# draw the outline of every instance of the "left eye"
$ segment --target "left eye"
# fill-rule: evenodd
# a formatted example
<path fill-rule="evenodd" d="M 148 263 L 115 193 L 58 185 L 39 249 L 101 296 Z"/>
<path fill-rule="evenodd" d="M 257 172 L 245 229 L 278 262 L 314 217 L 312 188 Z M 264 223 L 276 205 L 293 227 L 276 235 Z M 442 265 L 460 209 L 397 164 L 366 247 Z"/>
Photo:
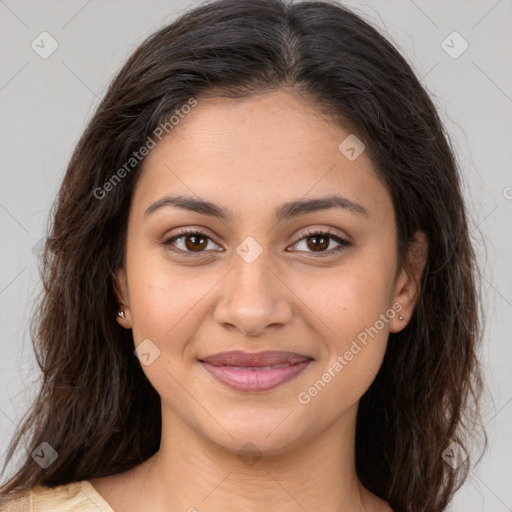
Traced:
<path fill-rule="evenodd" d="M 320 231 L 308 233 L 293 245 L 297 247 L 303 246 L 303 249 L 298 248 L 299 252 L 310 252 L 315 253 L 320 256 L 329 255 L 342 250 L 350 245 L 350 242 L 332 233 Z M 194 253 L 202 253 L 209 248 L 219 253 L 218 249 L 213 249 L 209 247 L 209 243 L 219 247 L 211 238 L 204 233 L 190 230 L 172 237 L 163 243 L 175 252 Z M 333 247 L 332 242 L 339 245 Z"/>
<path fill-rule="evenodd" d="M 298 247 L 302 244 L 313 252 L 320 256 L 329 255 L 339 252 L 350 245 L 348 241 L 334 234 L 327 232 L 318 231 L 316 232 L 312 232 L 303 237 L 294 245 Z M 332 248 L 331 242 L 337 243 L 339 245 Z"/>

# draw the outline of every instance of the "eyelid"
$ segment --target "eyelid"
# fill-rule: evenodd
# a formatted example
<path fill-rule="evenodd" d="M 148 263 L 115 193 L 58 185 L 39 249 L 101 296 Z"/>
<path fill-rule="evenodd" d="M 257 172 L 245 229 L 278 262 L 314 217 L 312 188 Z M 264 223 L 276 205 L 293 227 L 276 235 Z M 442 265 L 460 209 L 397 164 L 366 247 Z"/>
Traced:
<path fill-rule="evenodd" d="M 351 245 L 351 242 L 344 237 L 334 232 L 329 228 L 308 228 L 306 231 L 301 233 L 296 241 L 292 245 L 292 247 L 296 245 L 305 239 L 314 236 L 326 235 L 340 245 L 327 251 L 316 253 L 312 251 L 297 251 L 295 252 L 310 254 L 321 257 L 335 254 Z M 166 239 L 163 243 L 166 246 L 170 247 L 172 242 L 186 235 L 200 235 L 212 241 L 218 246 L 220 246 L 213 237 L 203 231 L 204 228 L 183 227 L 185 228 L 178 228 L 174 234 Z M 177 253 L 191 255 L 196 257 L 210 253 L 211 250 L 207 251 L 205 250 L 197 252 L 189 251 L 184 251 L 173 247 L 170 251 Z M 213 252 L 221 252 L 216 250 Z"/>
<path fill-rule="evenodd" d="M 304 231 L 299 234 L 300 237 L 294 245 L 305 238 L 312 236 L 324 234 L 325 235 L 331 235 L 332 237 L 336 237 L 342 239 L 347 242 L 349 241 L 345 236 L 334 231 L 327 227 L 322 228 L 308 228 Z"/>
<path fill-rule="evenodd" d="M 175 253 L 184 254 L 195 256 L 200 256 L 209 253 L 213 251 L 201 251 L 197 252 L 189 251 L 185 251 L 175 248 L 171 248 L 171 242 L 173 242 L 180 238 L 184 237 L 187 235 L 199 235 L 204 237 L 214 242 L 218 246 L 220 247 L 220 244 L 215 241 L 214 237 L 203 231 L 205 228 L 184 227 L 182 228 L 177 228 L 177 231 L 170 236 L 166 237 L 162 245 L 169 247 L 169 250 Z M 216 250 L 215 250 L 215 252 L 221 252 Z"/>
<path fill-rule="evenodd" d="M 292 247 L 298 244 L 302 241 L 310 237 L 317 236 L 326 236 L 330 239 L 335 241 L 339 245 L 326 251 L 321 251 L 317 253 L 313 251 L 295 251 L 300 253 L 311 254 L 315 257 L 326 257 L 337 254 L 353 244 L 345 237 L 333 231 L 329 228 L 309 228 L 307 231 L 302 233 L 297 241 L 293 243 Z"/>

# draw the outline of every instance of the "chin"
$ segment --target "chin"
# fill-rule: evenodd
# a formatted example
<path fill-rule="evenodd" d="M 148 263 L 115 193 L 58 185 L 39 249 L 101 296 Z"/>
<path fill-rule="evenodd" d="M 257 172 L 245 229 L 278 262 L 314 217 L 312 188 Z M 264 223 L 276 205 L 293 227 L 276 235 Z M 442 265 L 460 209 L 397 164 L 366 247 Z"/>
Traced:
<path fill-rule="evenodd" d="M 280 455 L 300 446 L 304 439 L 306 433 L 301 430 L 303 426 L 294 421 L 288 421 L 287 415 L 290 411 L 274 410 L 265 417 L 262 416 L 262 410 L 252 413 L 247 413 L 236 421 L 232 418 L 229 422 L 224 416 L 223 426 L 226 430 L 221 428 L 216 424 L 210 426 L 202 432 L 210 441 L 222 448 L 238 455 L 251 451 L 260 456 Z M 291 419 L 293 414 L 289 414 Z"/>

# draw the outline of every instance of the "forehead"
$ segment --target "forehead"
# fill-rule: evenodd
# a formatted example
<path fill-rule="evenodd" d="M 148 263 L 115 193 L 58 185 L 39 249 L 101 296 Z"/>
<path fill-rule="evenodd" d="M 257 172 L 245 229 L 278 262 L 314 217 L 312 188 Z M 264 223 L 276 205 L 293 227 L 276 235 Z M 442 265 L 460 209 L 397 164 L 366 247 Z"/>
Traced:
<path fill-rule="evenodd" d="M 134 199 L 142 209 L 169 192 L 206 198 L 227 206 L 234 211 L 250 208 L 254 215 L 278 204 L 302 197 L 318 197 L 338 193 L 363 205 L 378 218 L 390 213 L 392 206 L 389 194 L 377 176 L 371 160 L 364 152 L 354 160 L 349 160 L 339 147 L 351 134 L 342 127 L 329 120 L 311 103 L 290 92 L 280 91 L 255 95 L 241 99 L 217 98 L 198 99 L 198 103 L 156 146 L 147 156 Z"/>

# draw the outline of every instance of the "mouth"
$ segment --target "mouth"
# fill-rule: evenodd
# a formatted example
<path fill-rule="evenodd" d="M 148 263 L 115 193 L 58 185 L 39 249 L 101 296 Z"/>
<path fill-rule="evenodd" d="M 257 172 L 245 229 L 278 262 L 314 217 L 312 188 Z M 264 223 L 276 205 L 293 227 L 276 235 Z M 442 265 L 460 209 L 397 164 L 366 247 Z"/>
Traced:
<path fill-rule="evenodd" d="M 267 351 L 256 353 L 252 353 L 241 351 L 232 351 L 220 353 L 200 359 L 199 360 L 203 367 L 219 382 L 233 389 L 240 391 L 265 391 L 276 387 L 292 379 L 301 373 L 314 360 L 306 355 L 290 352 L 274 351 Z"/>

